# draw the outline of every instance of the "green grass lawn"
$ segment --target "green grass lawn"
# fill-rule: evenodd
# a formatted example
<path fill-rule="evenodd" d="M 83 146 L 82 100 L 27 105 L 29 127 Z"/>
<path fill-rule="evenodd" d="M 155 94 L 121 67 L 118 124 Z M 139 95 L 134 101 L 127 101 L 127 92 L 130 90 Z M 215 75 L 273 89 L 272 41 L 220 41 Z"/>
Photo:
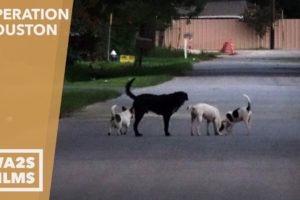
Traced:
<path fill-rule="evenodd" d="M 105 101 L 112 98 L 118 97 L 120 94 L 118 91 L 110 89 L 92 88 L 64 88 L 62 99 L 61 107 L 61 111 L 60 112 L 62 117 L 66 116 L 70 113 L 75 111 L 87 105 L 100 101 Z"/>
<path fill-rule="evenodd" d="M 64 85 L 63 94 L 61 108 L 61 116 L 66 116 L 70 113 L 80 109 L 85 106 L 93 103 L 98 102 L 105 101 L 109 99 L 117 97 L 122 94 L 118 91 L 124 87 L 127 82 L 131 77 L 117 77 L 119 78 L 100 79 L 89 81 L 76 82 L 72 83 L 66 81 Z M 172 79 L 172 76 L 168 75 L 158 75 L 156 76 L 139 76 L 135 77 L 136 81 L 134 83 L 134 87 L 145 87 L 155 85 Z"/>
<path fill-rule="evenodd" d="M 117 62 L 92 62 L 82 61 L 78 62 L 73 65 L 66 68 L 65 81 L 61 109 L 61 116 L 65 116 L 70 113 L 80 109 L 85 106 L 93 103 L 107 100 L 119 96 L 121 89 L 123 89 L 126 83 L 130 78 L 135 77 L 134 87 L 145 87 L 159 84 L 170 80 L 175 76 L 183 75 L 186 71 L 191 70 L 193 62 L 215 58 L 215 54 L 204 54 L 189 56 L 189 59 L 183 59 L 181 53 L 177 50 L 171 54 L 167 51 L 162 50 L 161 54 L 153 55 L 157 57 L 148 57 L 144 58 L 142 67 L 135 67 L 131 64 L 124 64 Z"/>

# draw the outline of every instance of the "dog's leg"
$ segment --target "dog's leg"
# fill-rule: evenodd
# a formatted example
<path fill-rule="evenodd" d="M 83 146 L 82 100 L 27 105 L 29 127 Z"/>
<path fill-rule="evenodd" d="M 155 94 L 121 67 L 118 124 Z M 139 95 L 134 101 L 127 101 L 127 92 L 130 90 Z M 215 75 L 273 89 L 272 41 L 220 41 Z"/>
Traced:
<path fill-rule="evenodd" d="M 196 134 L 199 135 L 198 132 L 198 127 L 197 129 L 198 123 L 196 119 L 192 121 L 194 122 L 191 123 L 191 133 L 192 137 L 194 134 L 195 128 L 197 132 Z"/>
<path fill-rule="evenodd" d="M 124 130 L 123 134 L 126 135 L 128 130 L 128 127 L 126 126 L 124 126 Z"/>
<path fill-rule="evenodd" d="M 138 112 L 136 109 L 135 117 L 134 128 L 135 136 L 138 137 L 143 136 L 141 135 L 143 134 L 139 133 L 138 129 L 138 125 L 142 118 L 143 118 L 144 114 L 143 112 Z"/>
<path fill-rule="evenodd" d="M 110 136 L 112 132 L 112 127 L 109 128 L 108 136 Z"/>
<path fill-rule="evenodd" d="M 194 122 L 192 120 L 191 123 L 191 130 L 190 128 L 191 132 L 190 130 L 191 136 L 193 136 L 193 132 L 194 128 L 193 130 L 194 126 L 193 127 Z"/>
<path fill-rule="evenodd" d="M 250 130 L 251 124 L 250 125 L 251 121 L 251 113 L 249 113 L 249 115 L 243 120 L 247 129 L 247 135 L 249 135 L 250 134 Z"/>
<path fill-rule="evenodd" d="M 203 117 L 202 119 L 202 114 L 200 114 L 197 119 L 198 120 L 195 120 L 197 124 L 196 123 L 197 135 L 200 136 L 201 134 L 201 125 L 202 121 Z"/>
<path fill-rule="evenodd" d="M 201 126 L 200 128 L 201 123 L 199 121 L 196 125 L 197 135 L 200 136 L 201 134 L 201 130 L 200 132 Z"/>
<path fill-rule="evenodd" d="M 196 113 L 192 112 L 191 113 L 191 136 L 195 135 L 194 134 L 194 130 L 197 129 L 198 123 L 198 117 Z M 197 131 L 197 135 L 200 135 L 198 133 Z"/>
<path fill-rule="evenodd" d="M 191 132 L 190 130 L 191 136 L 193 136 L 194 126 L 194 124 L 195 118 L 193 113 L 191 113 L 191 130 L 190 128 Z"/>
<path fill-rule="evenodd" d="M 194 116 L 194 118 L 192 114 L 191 127 L 191 134 L 193 137 L 195 129 L 197 130 L 197 133 L 196 133 L 198 136 L 198 129 L 197 128 L 198 124 L 198 120 L 197 116 Z"/>
<path fill-rule="evenodd" d="M 214 118 L 213 123 L 215 134 L 217 136 L 221 135 L 218 129 L 216 119 L 215 120 Z"/>
<path fill-rule="evenodd" d="M 248 118 L 249 129 L 251 129 L 252 125 L 252 114 L 251 112 Z"/>
<path fill-rule="evenodd" d="M 126 125 L 122 125 L 121 130 L 120 128 L 121 134 L 121 135 L 125 135 L 126 133 Z"/>
<path fill-rule="evenodd" d="M 244 121 L 247 131 L 247 135 L 251 134 L 250 133 L 250 126 L 248 120 L 246 120 Z"/>
<path fill-rule="evenodd" d="M 209 126 L 210 122 L 211 121 L 207 120 L 207 135 L 208 137 L 210 135 L 209 130 Z"/>
<path fill-rule="evenodd" d="M 117 134 L 118 136 L 122 135 L 122 131 L 120 130 L 123 128 L 119 127 L 118 126 Z"/>
<path fill-rule="evenodd" d="M 169 128 L 169 122 L 171 115 L 169 114 L 165 114 L 167 115 L 163 115 L 164 124 L 164 128 L 165 136 L 170 136 L 171 135 L 168 130 Z"/>
<path fill-rule="evenodd" d="M 130 121 L 128 121 L 126 125 L 126 130 L 125 135 L 126 135 L 130 126 Z"/>

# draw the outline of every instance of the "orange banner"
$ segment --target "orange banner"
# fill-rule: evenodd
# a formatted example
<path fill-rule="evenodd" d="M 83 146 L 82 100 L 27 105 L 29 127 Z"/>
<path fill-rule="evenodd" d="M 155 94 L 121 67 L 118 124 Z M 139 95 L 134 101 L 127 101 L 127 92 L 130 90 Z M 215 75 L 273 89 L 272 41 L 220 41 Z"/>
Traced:
<path fill-rule="evenodd" d="M 58 123 L 65 66 L 72 9 L 73 0 L 48 0 L 40 1 L 30 0 L 22 1 L 0 0 L 0 7 L 0 121 L 0 199 L 15 200 L 45 200 L 49 198 L 53 165 Z"/>

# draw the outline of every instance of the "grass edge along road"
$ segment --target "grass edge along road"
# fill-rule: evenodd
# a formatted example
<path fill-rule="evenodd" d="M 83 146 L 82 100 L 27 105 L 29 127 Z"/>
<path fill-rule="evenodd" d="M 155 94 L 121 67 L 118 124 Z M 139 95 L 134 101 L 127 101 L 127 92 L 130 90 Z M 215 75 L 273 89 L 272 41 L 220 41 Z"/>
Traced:
<path fill-rule="evenodd" d="M 216 54 L 210 53 L 203 53 L 196 55 L 192 55 L 187 59 L 174 55 L 175 56 L 161 57 L 148 57 L 144 58 L 143 66 L 138 68 L 132 65 L 124 64 L 117 62 L 77 62 L 73 65 L 67 67 L 66 72 L 62 98 L 60 115 L 63 117 L 88 105 L 97 102 L 102 102 L 117 97 L 121 95 L 120 89 L 122 89 L 130 77 L 137 77 L 135 85 L 137 87 L 144 87 L 161 84 L 162 83 L 170 80 L 175 76 L 183 75 L 186 71 L 191 70 L 194 62 L 212 59 L 216 57 Z"/>

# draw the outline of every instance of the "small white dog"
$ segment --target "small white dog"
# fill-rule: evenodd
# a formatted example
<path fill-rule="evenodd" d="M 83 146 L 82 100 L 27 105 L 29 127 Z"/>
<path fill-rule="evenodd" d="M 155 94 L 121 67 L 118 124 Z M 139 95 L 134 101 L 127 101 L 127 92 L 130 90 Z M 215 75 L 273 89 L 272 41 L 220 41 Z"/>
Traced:
<path fill-rule="evenodd" d="M 118 113 L 117 114 L 115 110 L 117 106 L 118 105 L 113 105 L 111 108 L 111 112 L 112 116 L 110 122 L 110 126 L 109 130 L 108 135 L 111 135 L 112 131 L 112 129 L 116 129 L 117 131 L 117 135 L 121 135 L 126 134 L 128 129 L 130 125 L 130 122 L 133 117 L 133 109 L 127 109 L 127 108 L 123 106 L 122 108 L 122 112 Z M 124 132 L 122 132 L 123 130 L 124 128 Z"/>
<path fill-rule="evenodd" d="M 197 131 L 197 135 L 199 135 L 201 134 L 200 129 L 200 125 L 203 119 L 203 118 L 207 120 L 207 134 L 209 137 L 209 126 L 210 122 L 213 122 L 214 129 L 215 133 L 215 135 L 222 135 L 222 134 L 219 130 L 221 126 L 221 116 L 219 111 L 218 108 L 215 107 L 208 104 L 202 103 L 198 103 L 198 104 L 190 106 L 189 105 L 187 109 L 191 112 L 191 134 L 193 137 L 195 128 Z"/>
<path fill-rule="evenodd" d="M 245 123 L 247 129 L 247 133 L 249 136 L 250 132 L 250 126 L 252 114 L 251 107 L 251 101 L 248 95 L 244 94 L 243 96 L 247 98 L 248 103 L 247 106 L 241 107 L 238 108 L 232 111 L 230 111 L 226 113 L 226 119 L 222 120 L 222 124 L 220 130 L 221 131 L 223 131 L 225 129 L 228 133 L 232 132 L 232 129 L 234 124 L 242 121 Z"/>

